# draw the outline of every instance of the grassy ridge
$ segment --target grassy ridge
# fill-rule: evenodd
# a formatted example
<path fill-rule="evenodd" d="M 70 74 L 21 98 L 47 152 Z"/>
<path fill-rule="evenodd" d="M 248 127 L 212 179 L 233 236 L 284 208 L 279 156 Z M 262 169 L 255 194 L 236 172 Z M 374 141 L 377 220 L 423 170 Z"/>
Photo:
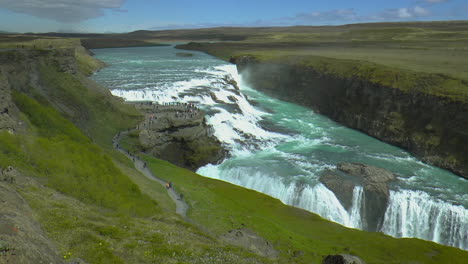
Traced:
<path fill-rule="evenodd" d="M 126 214 L 138 216 L 147 216 L 157 214 L 160 210 L 156 203 L 141 193 L 138 187 L 134 184 L 118 169 L 114 165 L 109 157 L 78 130 L 71 122 L 64 118 L 52 108 L 43 106 L 33 99 L 17 92 L 13 95 L 15 103 L 26 117 L 36 135 L 11 135 L 3 132 L 0 137 L 0 166 L 4 167 L 10 165 L 21 168 L 45 181 L 46 185 L 89 204 L 96 204 Z"/>
<path fill-rule="evenodd" d="M 51 67 L 42 66 L 40 69 L 41 76 L 49 90 L 48 99 L 53 103 L 67 102 L 65 108 L 64 113 L 87 134 L 91 136 L 98 144 L 109 146 L 112 138 L 118 132 L 134 125 L 139 121 L 140 114 L 134 108 L 129 105 L 123 104 L 120 99 L 111 97 L 109 92 L 106 88 L 102 87 L 83 77 L 75 77 L 69 74 L 58 71 Z"/>
<path fill-rule="evenodd" d="M 347 253 L 358 255 L 369 263 L 462 263 L 467 256 L 467 252 L 454 248 L 447 247 L 430 242 L 414 239 L 396 239 L 380 233 L 371 233 L 343 227 L 304 210 L 284 205 L 278 200 L 254 191 L 246 189 L 224 182 L 203 177 L 184 169 L 179 168 L 167 162 L 148 157 L 144 157 L 152 171 L 161 178 L 172 181 L 176 190 L 184 194 L 185 199 L 190 203 L 191 209 L 188 215 L 197 222 L 208 228 L 217 234 L 222 234 L 232 229 L 246 227 L 254 230 L 274 244 L 277 249 L 281 250 L 282 258 L 290 263 L 318 263 L 326 254 Z M 294 252 L 303 252 L 302 257 L 294 257 Z"/>
<path fill-rule="evenodd" d="M 112 149 L 111 138 L 119 131 L 131 127 L 139 121 L 140 115 L 130 106 L 111 96 L 107 90 L 84 78 L 80 73 L 72 74 L 61 72 L 45 58 L 39 57 L 31 66 L 20 56 L 13 56 L 20 59 L 8 62 L 18 64 L 19 74 L 9 78 L 12 91 L 13 102 L 21 112 L 22 122 L 26 124 L 27 131 L 15 134 L 0 132 L 0 167 L 12 166 L 20 172 L 17 184 L 11 185 L 23 196 L 34 211 L 34 215 L 56 244 L 65 261 L 76 258 L 84 259 L 88 263 L 271 263 L 245 250 L 226 245 L 200 231 L 195 227 L 182 221 L 174 212 L 175 205 L 163 187 L 141 175 L 127 158 Z M 28 78 L 37 73 L 39 81 L 25 87 L 22 77 Z M 54 61 L 64 59 L 58 56 Z"/>
<path fill-rule="evenodd" d="M 19 190 L 33 208 L 41 224 L 58 245 L 64 259 L 83 258 L 89 263 L 226 263 L 270 263 L 244 250 L 225 245 L 176 217 L 173 212 L 174 207 L 162 186 L 147 179 L 138 173 L 126 159 L 121 159 L 115 152 L 109 155 L 80 132 L 80 130 L 51 107 L 43 106 L 35 100 L 18 92 L 14 92 L 14 100 L 29 127 L 29 133 L 25 135 L 13 135 L 6 132 L 0 133 L 0 167 L 13 166 L 24 175 L 32 176 L 44 185 L 33 183 L 37 180 L 32 179 Z M 156 201 L 167 203 L 160 207 Z M 144 189 L 144 195 L 139 189 Z"/>
<path fill-rule="evenodd" d="M 23 174 L 34 178 L 22 184 L 19 190 L 34 210 L 39 221 L 48 234 L 56 243 L 65 260 L 76 258 L 83 258 L 89 263 L 258 263 L 270 263 L 246 251 L 223 244 L 176 217 L 173 211 L 175 207 L 162 186 L 149 180 L 135 170 L 128 160 L 115 152 L 110 152 L 95 144 L 76 127 L 53 108 L 42 104 L 27 95 L 15 91 L 13 94 L 14 102 L 22 113 L 23 121 L 28 124 L 28 133 L 23 135 L 4 132 L 0 133 L 0 167 L 13 166 Z M 157 202 L 166 204 L 160 206 Z"/>

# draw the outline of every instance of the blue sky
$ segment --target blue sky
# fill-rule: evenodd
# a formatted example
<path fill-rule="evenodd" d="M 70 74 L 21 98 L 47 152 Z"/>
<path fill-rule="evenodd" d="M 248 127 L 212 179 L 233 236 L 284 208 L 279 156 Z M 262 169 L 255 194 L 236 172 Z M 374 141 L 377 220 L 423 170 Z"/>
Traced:
<path fill-rule="evenodd" d="M 166 29 L 229 26 L 278 26 L 301 25 L 332 25 L 367 22 L 398 21 L 462 20 L 468 20 L 468 0 L 324 0 L 320 1 L 310 0 L 233 0 L 229 1 L 215 0 L 178 0 L 174 1 L 152 0 L 0 0 L 0 30 L 19 32 L 47 32 L 51 31 L 68 32 L 127 32 L 142 29 Z"/>

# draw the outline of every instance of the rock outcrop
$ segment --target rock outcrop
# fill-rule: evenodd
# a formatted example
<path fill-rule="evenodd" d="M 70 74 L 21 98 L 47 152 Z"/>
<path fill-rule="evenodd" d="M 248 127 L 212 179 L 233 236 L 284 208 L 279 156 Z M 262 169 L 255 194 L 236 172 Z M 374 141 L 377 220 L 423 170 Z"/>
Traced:
<path fill-rule="evenodd" d="M 361 207 L 361 219 L 364 229 L 370 231 L 378 231 L 383 220 L 385 212 L 387 208 L 390 194 L 388 183 L 395 179 L 395 175 L 387 170 L 363 164 L 349 163 L 342 163 L 337 165 L 337 171 L 331 171 L 325 172 L 320 179 L 325 186 L 333 192 L 346 209 L 350 209 L 352 204 L 353 192 L 356 185 L 362 186 L 364 192 Z"/>
<path fill-rule="evenodd" d="M 62 263 L 59 252 L 54 244 L 50 241 L 38 222 L 34 218 L 34 213 L 22 196 L 15 190 L 15 183 L 9 179 L 15 179 L 19 177 L 23 177 L 17 170 L 10 166 L 4 169 L 0 168 L 0 178 L 4 179 L 0 183 L 0 263 Z M 22 182 L 25 179 L 17 179 Z"/>
<path fill-rule="evenodd" d="M 324 258 L 322 262 L 322 264 L 365 264 L 366 262 L 359 258 L 359 257 L 347 254 L 340 254 L 336 255 L 329 255 Z"/>
<path fill-rule="evenodd" d="M 206 124 L 204 111 L 197 109 L 194 105 L 188 104 L 178 104 L 164 105 L 154 104 L 150 102 L 135 103 L 137 108 L 145 114 L 145 121 L 138 126 L 138 137 L 143 151 L 154 156 L 168 161 L 179 166 L 194 170 L 209 163 L 216 163 L 225 158 L 227 152 L 222 148 L 221 144 L 212 134 L 212 128 Z"/>
<path fill-rule="evenodd" d="M 0 132 L 5 131 L 10 132 L 8 133 L 14 134 L 23 127 L 22 123 L 19 118 L 19 111 L 16 106 L 12 101 L 11 90 L 10 85 L 7 79 L 2 76 L 6 76 L 5 75 L 0 67 Z"/>
<path fill-rule="evenodd" d="M 377 84 L 358 76 L 344 77 L 322 72 L 314 68 L 297 63 L 275 62 L 260 62 L 254 57 L 242 56 L 231 59 L 237 66 L 245 81 L 254 88 L 281 99 L 309 107 L 322 114 L 348 127 L 359 130 L 378 139 L 405 149 L 426 162 L 452 171 L 468 179 L 468 148 L 465 147 L 468 142 L 468 103 L 446 97 L 432 95 L 416 88 L 406 92 L 396 87 L 389 87 Z"/>

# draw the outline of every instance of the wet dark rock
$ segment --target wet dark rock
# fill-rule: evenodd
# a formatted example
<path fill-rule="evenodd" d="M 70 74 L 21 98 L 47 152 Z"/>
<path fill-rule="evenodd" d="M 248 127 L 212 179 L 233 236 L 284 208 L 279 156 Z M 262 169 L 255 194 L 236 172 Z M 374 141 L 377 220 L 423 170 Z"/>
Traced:
<path fill-rule="evenodd" d="M 366 262 L 359 258 L 359 257 L 347 254 L 340 254 L 336 255 L 329 255 L 324 258 L 322 262 L 322 264 L 365 264 Z"/>
<path fill-rule="evenodd" d="M 217 107 L 224 109 L 230 113 L 237 114 L 241 114 L 242 112 L 238 104 L 229 104 L 223 103 L 225 104 L 221 104 Z"/>
<path fill-rule="evenodd" d="M 234 79 L 227 75 L 223 77 L 223 81 L 227 84 L 230 85 L 237 90 L 239 90 L 238 84 Z"/>
<path fill-rule="evenodd" d="M 232 102 L 237 102 L 237 98 L 236 98 L 233 96 L 227 96 L 228 99 Z"/>
<path fill-rule="evenodd" d="M 277 124 L 269 120 L 265 119 L 263 119 L 258 122 L 263 129 L 267 131 L 283 134 L 290 135 L 294 135 L 298 134 L 298 132 L 294 130 Z"/>
<path fill-rule="evenodd" d="M 210 92 L 210 96 L 213 100 L 214 101 L 219 104 L 224 104 L 224 102 L 222 100 L 218 99 L 215 93 L 214 92 Z"/>
<path fill-rule="evenodd" d="M 181 57 L 192 57 L 195 55 L 191 53 L 176 53 L 176 56 Z"/>

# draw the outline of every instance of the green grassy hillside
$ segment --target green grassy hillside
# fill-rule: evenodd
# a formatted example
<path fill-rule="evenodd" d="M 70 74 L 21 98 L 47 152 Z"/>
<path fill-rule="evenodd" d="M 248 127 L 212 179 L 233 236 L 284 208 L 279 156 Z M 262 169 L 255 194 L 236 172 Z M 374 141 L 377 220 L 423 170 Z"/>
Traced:
<path fill-rule="evenodd" d="M 15 134 L 0 132 L 0 167 L 13 166 L 24 176 L 13 186 L 26 200 L 34 210 L 34 216 L 23 216 L 36 218 L 56 245 L 65 260 L 80 258 L 89 263 L 318 263 L 326 254 L 347 253 L 358 255 L 369 263 L 464 263 L 468 255 L 465 251 L 415 239 L 395 239 L 379 233 L 370 233 L 343 227 L 325 220 L 314 214 L 285 205 L 271 197 L 223 182 L 202 177 L 189 171 L 150 157 L 144 157 L 155 175 L 173 182 L 176 189 L 184 194 L 184 198 L 191 206 L 189 213 L 190 221 L 186 221 L 174 213 L 174 204 L 163 187 L 140 174 L 126 157 L 111 148 L 111 139 L 119 131 L 133 127 L 141 119 L 135 109 L 110 95 L 106 89 L 95 84 L 84 76 L 92 66 L 79 68 L 75 74 L 63 70 L 63 57 L 46 52 L 30 57 L 27 53 L 11 56 L 12 60 L 2 65 L 11 71 L 1 71 L 9 81 L 12 91 L 12 101 L 20 111 L 21 121 L 28 128 Z M 279 260 L 271 260 L 255 255 L 248 250 L 232 246 L 219 239 L 219 235 L 241 227 L 251 229 L 272 243 L 280 252 Z M 130 138 L 124 143 L 129 149 L 138 150 Z M 81 64 L 91 60 L 85 57 Z"/>
<path fill-rule="evenodd" d="M 176 167 L 167 162 L 148 157 L 144 157 L 155 174 L 174 183 L 174 187 L 184 195 L 191 206 L 189 217 L 211 230 L 216 234 L 222 234 L 229 230 L 244 227 L 251 228 L 270 241 L 281 251 L 282 257 L 290 263 L 319 263 L 323 257 L 329 254 L 347 253 L 357 255 L 369 263 L 455 263 L 467 258 L 467 252 L 416 239 L 396 239 L 380 233 L 372 233 L 344 227 L 326 220 L 310 212 L 285 205 L 278 200 L 257 192 L 233 185 L 225 182 L 202 177 L 190 171 Z"/>
<path fill-rule="evenodd" d="M 0 131 L 0 167 L 13 166 L 21 175 L 12 186 L 23 196 L 35 212 L 35 216 L 22 216 L 36 218 L 58 248 L 65 261 L 78 258 L 90 263 L 271 263 L 245 250 L 228 245 L 182 220 L 174 211 L 175 206 L 163 186 L 147 179 L 135 169 L 130 161 L 111 147 L 111 139 L 117 132 L 134 126 L 139 120 L 139 114 L 128 105 L 113 97 L 79 73 L 73 74 L 62 72 L 46 58 L 33 61 L 31 67 L 26 54 L 19 54 L 25 60 L 11 61 L 5 67 L 20 69 L 8 73 L 2 70 L 3 78 L 8 79 L 12 93 L 12 102 L 20 113 L 21 121 L 27 128 L 14 134 Z M 40 81 L 25 87 L 21 76 L 31 76 L 35 74 Z M 10 245 L 21 250 L 23 245 Z"/>

